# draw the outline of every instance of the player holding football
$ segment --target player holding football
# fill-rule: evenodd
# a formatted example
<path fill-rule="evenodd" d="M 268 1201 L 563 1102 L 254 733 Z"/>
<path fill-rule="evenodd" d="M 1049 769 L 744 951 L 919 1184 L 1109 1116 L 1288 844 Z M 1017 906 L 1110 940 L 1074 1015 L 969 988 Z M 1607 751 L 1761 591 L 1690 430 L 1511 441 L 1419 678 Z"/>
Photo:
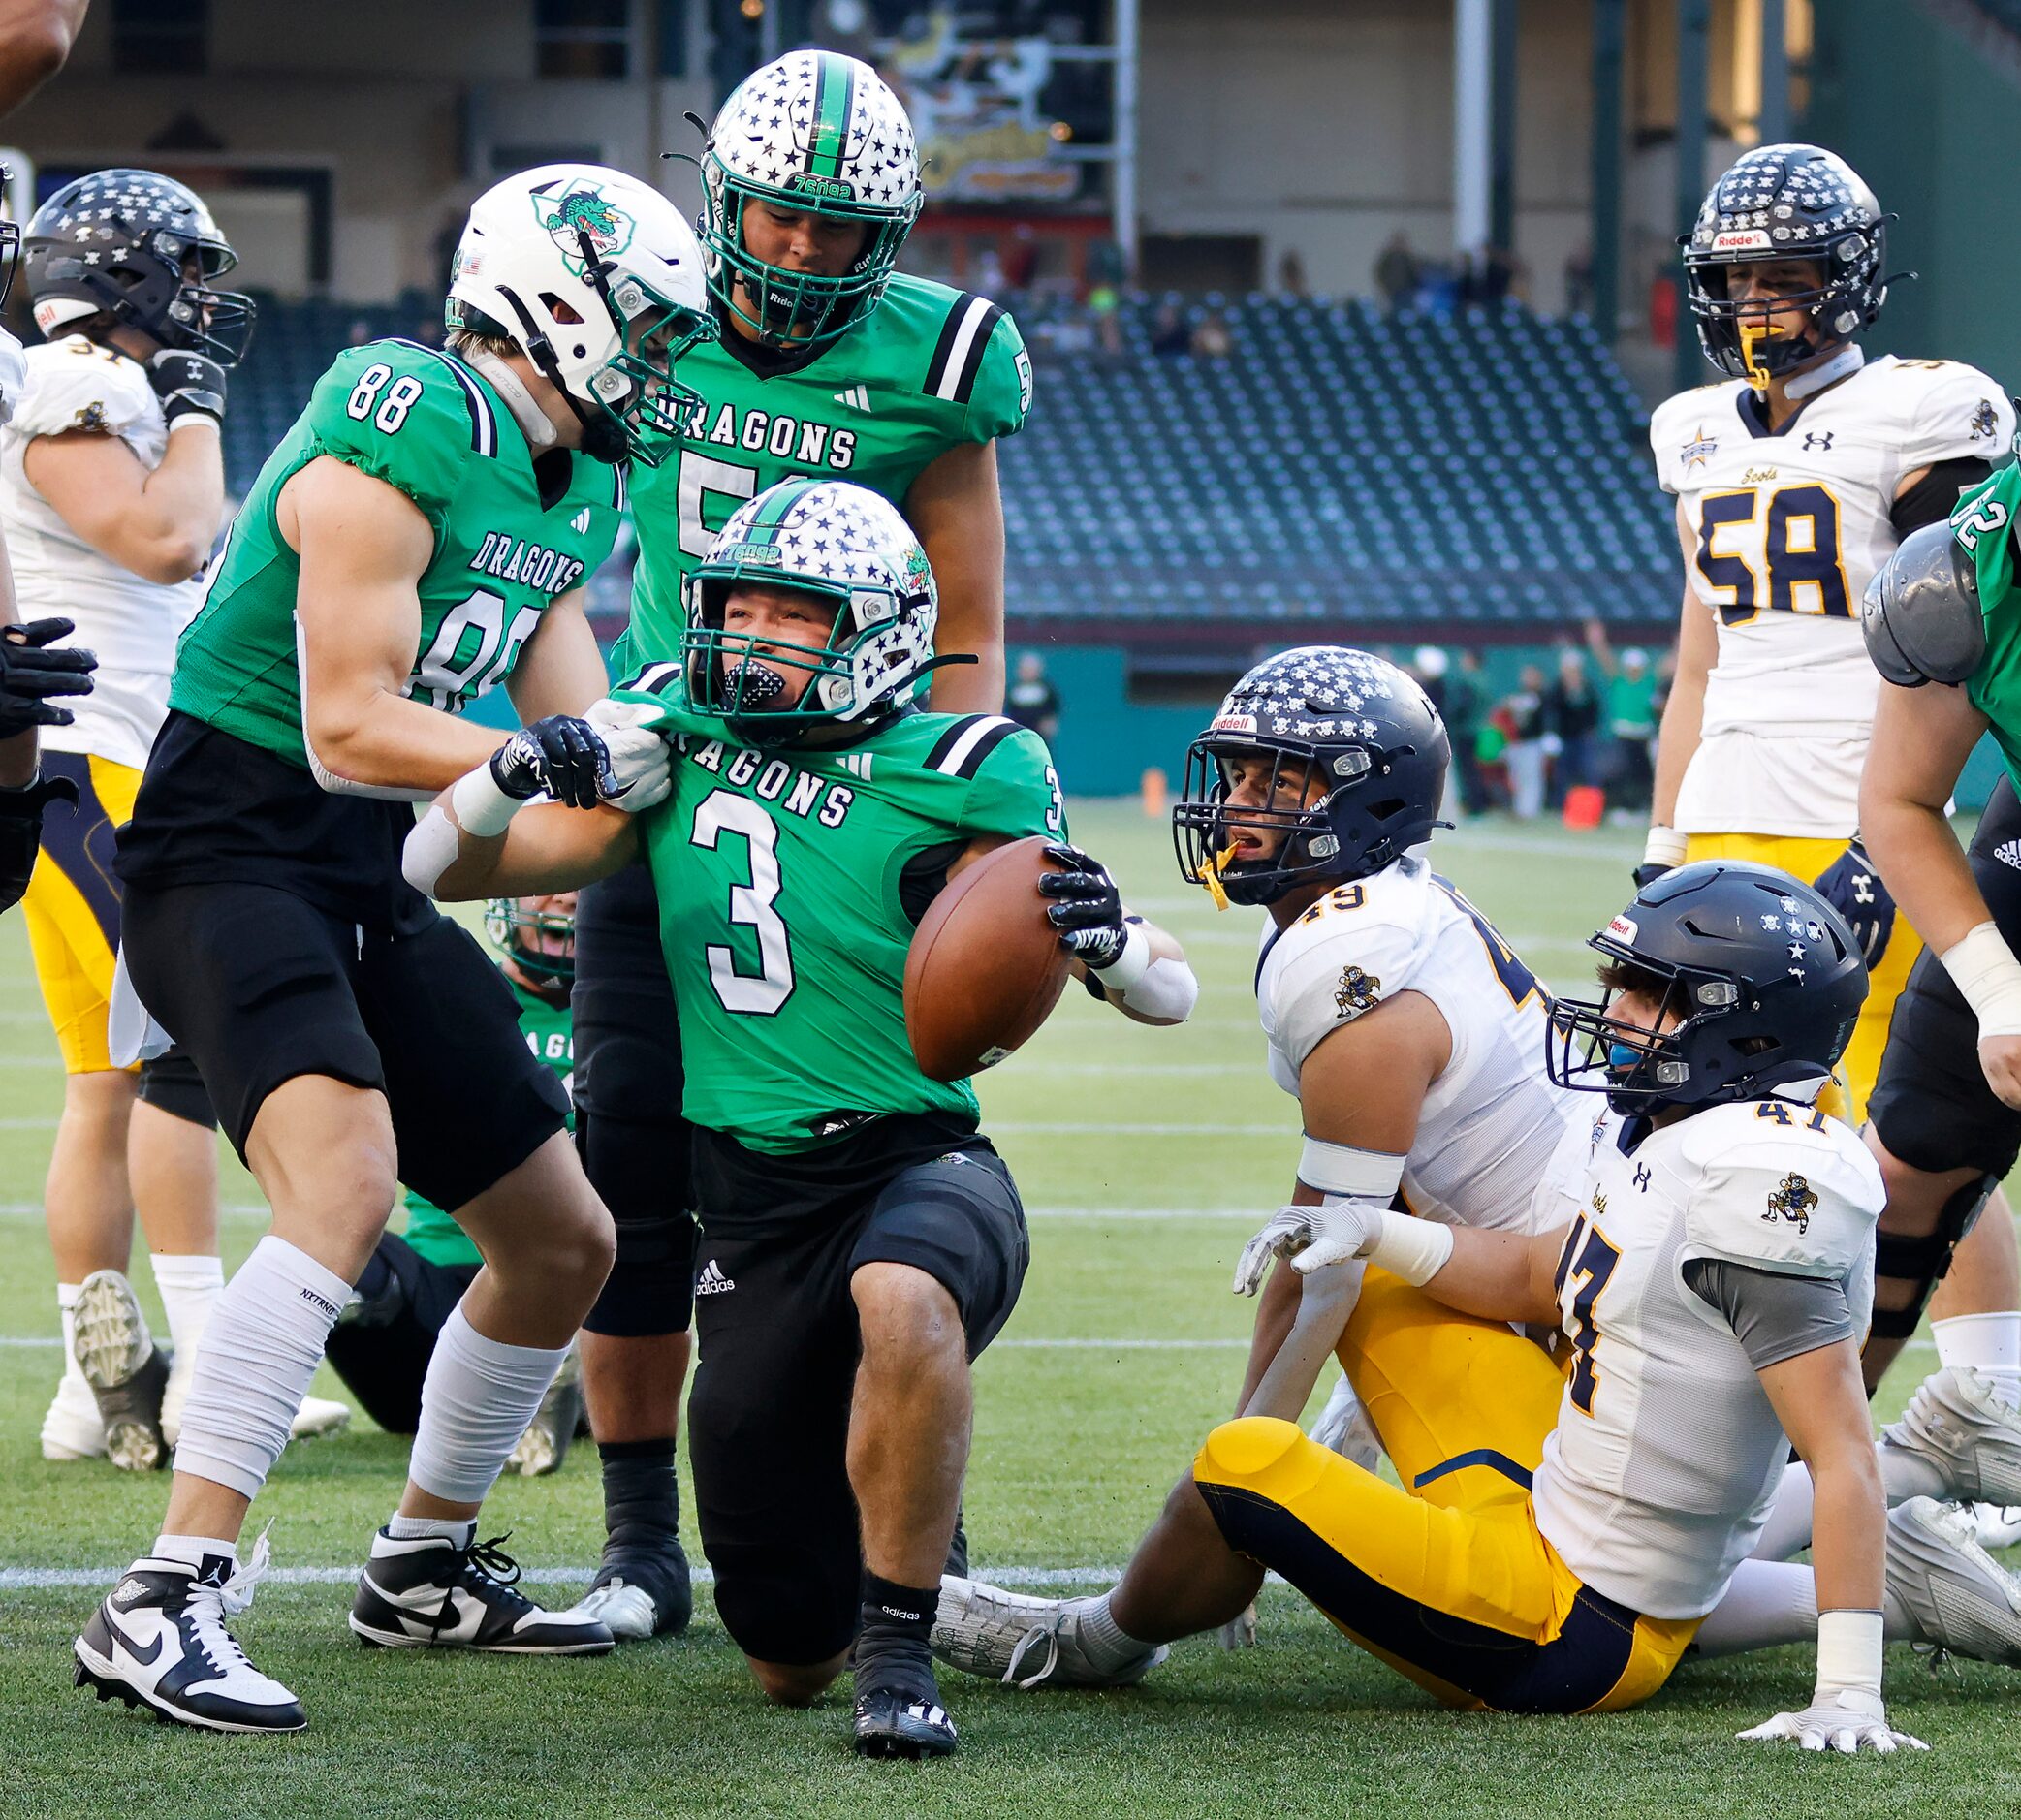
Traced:
<path fill-rule="evenodd" d="M 894 271 L 921 201 L 918 160 L 903 106 L 868 65 L 832 51 L 796 50 L 754 72 L 725 101 L 702 153 L 702 244 L 720 340 L 697 350 L 682 368 L 704 398 L 658 468 L 635 477 L 633 501 L 640 550 L 629 627 L 614 674 L 679 655 L 685 583 L 733 510 L 789 476 L 851 481 L 898 506 L 925 548 L 939 585 L 939 648 L 975 660 L 935 675 L 932 699 L 937 712 L 996 712 L 1002 706 L 1003 526 L 995 442 L 1020 428 L 1030 401 L 1031 367 L 1012 320 L 990 299 Z M 586 1394 L 604 1462 L 608 1522 L 603 1563 L 584 1606 L 625 1639 L 679 1630 L 691 1609 L 687 1568 L 679 1544 L 674 1440 L 689 1346 L 696 1239 L 685 1190 L 689 1138 L 673 1092 L 683 1066 L 647 868 L 639 864 L 584 894 L 576 993 L 578 1137 L 587 1175 L 617 1221 L 617 1261 L 581 1341 Z"/>
<path fill-rule="evenodd" d="M 273 1227 L 227 1287 L 202 1341 L 161 1538 L 120 1580 L 76 1644 L 79 1680 L 178 1721 L 218 1730 L 284 1731 L 306 1722 L 293 1693 L 250 1665 L 226 1627 L 262 1564 L 237 1565 L 235 1542 L 402 1178 L 457 1216 L 488 1260 L 435 1341 L 405 1494 L 373 1544 L 349 1622 L 367 1643 L 570 1654 L 610 1647 L 603 1626 L 535 1608 L 474 1526 L 481 1502 L 541 1400 L 610 1264 L 611 1228 L 565 1134 L 566 1095 L 521 1039 L 511 992 L 473 941 L 402 882 L 398 858 L 412 800 L 475 771 L 459 801 L 482 828 L 534 795 L 642 807 L 666 788 L 666 748 L 611 706 L 579 583 L 611 550 L 622 504 L 622 461 L 641 453 L 644 427 L 688 407 L 671 365 L 708 328 L 693 235 L 658 192 L 613 170 L 563 164 L 508 177 L 472 204 L 446 306 L 451 351 L 382 340 L 341 354 L 253 486 L 201 612 L 181 639 L 166 720 L 119 847 L 127 958 L 140 998 L 196 1060 L 224 1126 L 273 1208 Z M 502 680 L 526 726 L 502 741 L 454 712 Z"/>
<path fill-rule="evenodd" d="M 1817 1638 L 1818 1679 L 1811 1704 L 1742 1735 L 1845 1751 L 1915 1743 L 1888 1726 L 1879 1694 L 1883 1638 L 1923 1640 L 1991 1660 L 2021 1664 L 2021 1588 L 1972 1541 L 1964 1519 L 1919 1497 L 1888 1515 L 1858 1367 L 1882 1183 L 1857 1136 L 1811 1104 L 1854 1024 L 1866 976 L 1852 934 L 1816 892 L 1770 868 L 1724 862 L 1690 865 L 1651 884 L 1595 938 L 1607 999 L 1555 1004 L 1551 1077 L 1563 1086 L 1609 1095 L 1592 1129 L 1578 1217 L 1549 1234 L 1487 1232 L 1393 1212 L 1383 1193 L 1347 1189 L 1281 1209 L 1245 1249 L 1236 1287 L 1252 1288 L 1273 1255 L 1290 1258 L 1307 1301 L 1339 1307 L 1338 1272 L 1371 1266 L 1339 1346 L 1404 1485 L 1400 1490 L 1308 1439 L 1287 1419 L 1310 1391 L 1317 1356 L 1283 1376 L 1280 1407 L 1216 1428 L 1115 1590 L 1098 1600 L 969 1603 L 972 1665 L 1081 1683 L 1141 1676 L 1158 1643 L 1224 1620 L 1275 1568 L 1346 1633 L 1452 1706 L 1513 1711 L 1609 1711 L 1639 1703 L 1659 1688 L 1689 1643 L 1713 1653 Z M 1777 1491 L 1792 1438 L 1818 1477 L 1815 1568 L 1747 1559 Z M 1510 1322 L 1562 1326 L 1568 1370 L 1511 1330 Z"/>
<path fill-rule="evenodd" d="M 405 1194 L 406 1220 L 402 1234 L 383 1233 L 328 1340 L 328 1361 L 371 1419 L 388 1432 L 413 1434 L 418 1424 L 426 1373 L 439 1331 L 484 1264 L 478 1248 L 451 1216 L 411 1187 Z M 494 899 L 486 909 L 486 930 L 515 999 L 520 1029 L 530 1053 L 553 1073 L 567 1093 L 574 1068 L 568 997 L 573 976 L 575 893 Z M 528 1477 L 554 1471 L 568 1451 L 582 1409 L 579 1373 L 573 1357 L 565 1361 L 539 1411 L 507 1463 Z"/>
<path fill-rule="evenodd" d="M 1683 253 L 1703 351 L 1730 379 L 1674 396 L 1656 411 L 1649 430 L 1660 484 L 1675 496 L 1686 577 L 1676 675 L 1659 733 L 1652 827 L 1638 881 L 1688 859 L 1753 859 L 1816 881 L 1860 935 L 1873 986 L 1844 1065 L 1850 1119 L 1864 1115 L 1896 1003 L 1922 944 L 1910 918 L 1899 916 L 1857 839 L 1859 784 L 1879 684 L 1861 645 L 1855 614 L 1869 580 L 1907 534 L 1948 517 L 1962 489 L 1981 483 L 2013 435 L 2014 416 L 1999 385 L 1961 362 L 1865 358 L 1856 338 L 1876 322 L 1887 295 L 1885 221 L 1870 189 L 1842 159 L 1814 145 L 1783 143 L 1748 151 L 1711 189 Z M 1994 1370 L 2008 1400 L 2021 1396 L 2021 1275 L 2011 1218 L 2003 1200 L 1959 1252 L 1958 1268 L 1939 1293 L 1935 1333 L 1943 1365 Z M 1976 1190 L 1946 1205 L 1892 1196 L 1881 1225 L 1868 1383 L 1878 1383 L 1967 1236 L 1985 1197 Z"/>
<path fill-rule="evenodd" d="M 933 1680 L 928 1642 L 968 1454 L 971 1364 L 1011 1314 L 1029 1256 L 1024 1214 L 1007 1171 L 978 1128 L 973 1089 L 924 1076 L 907 1042 L 900 987 L 912 931 L 938 891 L 981 851 L 1026 836 L 1067 837 L 1057 779 L 1042 740 L 1003 717 L 929 714 L 912 706 L 933 662 L 935 582 L 921 542 L 888 501 L 847 483 L 798 481 L 774 486 L 736 512 L 691 582 L 684 661 L 649 666 L 618 699 L 651 706 L 654 725 L 679 744 L 672 797 L 647 815 L 524 811 L 501 831 L 471 830 L 458 790 L 443 797 L 407 841 L 408 878 L 440 897 L 561 888 L 612 873 L 643 849 L 662 912 L 663 959 L 679 1010 L 705 1259 L 697 1280 L 701 1355 L 688 1424 L 701 1538 L 714 1572 L 716 1613 L 773 1700 L 807 1704 L 853 1660 L 856 1748 L 870 1756 L 943 1755 L 957 1741 Z M 1048 917 L 1092 989 L 1143 1021 L 1179 1022 L 1197 990 L 1176 943 L 1125 912 L 1114 883 L 1093 860 L 1061 844 Z"/>

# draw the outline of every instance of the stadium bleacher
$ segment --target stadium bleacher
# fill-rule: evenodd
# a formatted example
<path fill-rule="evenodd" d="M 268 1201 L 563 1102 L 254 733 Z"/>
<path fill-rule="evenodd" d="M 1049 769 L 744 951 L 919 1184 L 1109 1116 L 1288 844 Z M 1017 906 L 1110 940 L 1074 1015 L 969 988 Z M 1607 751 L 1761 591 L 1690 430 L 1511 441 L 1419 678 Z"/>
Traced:
<path fill-rule="evenodd" d="M 1585 319 L 1546 320 L 1513 302 L 1443 316 L 1384 313 L 1370 303 L 1273 298 L 1137 298 L 1121 305 L 1122 355 L 1047 353 L 1047 329 L 1080 307 L 1056 298 L 1012 305 L 1039 360 L 1037 401 L 1027 428 L 1001 451 L 1011 612 L 1037 631 L 1099 620 L 1125 640 L 1181 622 L 1372 622 L 1385 634 L 1436 622 L 1474 636 L 1578 624 L 1590 616 L 1645 627 L 1674 614 L 1676 552 L 1671 517 L 1650 475 L 1640 402 Z M 434 311 L 419 294 L 385 306 L 264 302 L 255 351 L 237 384 L 227 451 L 235 489 L 247 485 L 337 348 L 367 335 L 421 333 Z M 1150 327 L 1167 304 L 1190 323 L 1212 311 L 1228 325 L 1232 352 L 1219 359 L 1153 354 Z M 606 572 L 591 598 L 599 618 L 623 612 L 624 576 Z"/>

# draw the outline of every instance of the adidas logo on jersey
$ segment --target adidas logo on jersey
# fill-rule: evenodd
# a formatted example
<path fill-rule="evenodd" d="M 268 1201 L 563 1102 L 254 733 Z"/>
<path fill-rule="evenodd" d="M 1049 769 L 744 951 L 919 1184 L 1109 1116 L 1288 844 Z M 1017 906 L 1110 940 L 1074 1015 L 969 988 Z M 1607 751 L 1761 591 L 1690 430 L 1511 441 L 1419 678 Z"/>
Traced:
<path fill-rule="evenodd" d="M 735 1287 L 734 1279 L 725 1276 L 715 1260 L 710 1259 L 696 1279 L 695 1294 L 699 1296 L 731 1292 Z"/>
<path fill-rule="evenodd" d="M 1999 844 L 1995 850 L 1995 856 L 2000 862 L 2017 869 L 2021 869 L 2021 840 L 2009 839 Z"/>
<path fill-rule="evenodd" d="M 571 519 L 571 527 L 577 534 L 584 534 L 588 531 L 592 516 L 590 508 L 586 505 Z"/>
<path fill-rule="evenodd" d="M 845 391 L 831 394 L 837 402 L 867 413 L 872 409 L 867 387 L 859 384 Z"/>

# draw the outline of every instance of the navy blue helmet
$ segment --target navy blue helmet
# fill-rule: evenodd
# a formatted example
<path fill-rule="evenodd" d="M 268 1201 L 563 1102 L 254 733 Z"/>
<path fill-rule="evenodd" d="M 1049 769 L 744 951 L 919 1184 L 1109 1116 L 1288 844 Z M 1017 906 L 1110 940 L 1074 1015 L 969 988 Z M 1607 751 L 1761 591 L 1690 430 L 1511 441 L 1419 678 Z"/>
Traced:
<path fill-rule="evenodd" d="M 211 282 L 237 266 L 237 255 L 199 196 L 177 180 L 143 170 L 116 169 L 94 173 L 64 185 L 36 210 L 24 233 L 24 264 L 32 313 L 43 333 L 54 339 L 71 323 L 106 312 L 120 326 L 138 329 L 169 348 L 198 352 L 230 368 L 243 359 L 255 318 L 255 304 L 243 294 L 213 289 Z"/>
<path fill-rule="evenodd" d="M 1268 658 L 1242 676 L 1189 750 L 1182 798 L 1173 810 L 1175 844 L 1183 877 L 1239 903 L 1267 904 L 1307 884 L 1370 877 L 1431 836 L 1444 792 L 1451 749 L 1442 721 L 1421 687 L 1402 669 L 1369 652 L 1341 646 L 1303 646 Z M 1261 754 L 1272 760 L 1266 787 L 1245 788 L 1243 803 L 1229 804 L 1229 761 Z M 1245 834 L 1270 850 L 1254 860 L 1241 857 L 1238 839 Z"/>
<path fill-rule="evenodd" d="M 1743 155 L 1715 184 L 1702 204 L 1692 231 L 1682 239 L 1690 306 L 1705 355 L 1720 370 L 1761 386 L 1859 334 L 1877 320 L 1886 297 L 1885 219 L 1871 189 L 1841 157 L 1805 142 L 1756 147 Z M 1767 335 L 1761 307 L 1747 311 L 1727 295 L 1730 265 L 1815 259 L 1822 268 L 1818 286 L 1787 297 L 1807 309 L 1816 336 Z"/>
<path fill-rule="evenodd" d="M 1649 884 L 1588 944 L 1606 957 L 1615 981 L 1600 1002 L 1560 998 L 1552 1004 L 1548 1070 L 1560 1086 L 1606 1093 L 1615 1111 L 1627 1113 L 1752 1099 L 1830 1074 L 1851 1037 L 1868 987 L 1867 966 L 1849 928 L 1816 889 L 1774 867 L 1732 862 L 1700 862 L 1670 870 Z M 1675 1023 L 1656 1034 L 1611 1016 L 1611 1005 L 1622 990 L 1640 990 L 1658 998 Z"/>

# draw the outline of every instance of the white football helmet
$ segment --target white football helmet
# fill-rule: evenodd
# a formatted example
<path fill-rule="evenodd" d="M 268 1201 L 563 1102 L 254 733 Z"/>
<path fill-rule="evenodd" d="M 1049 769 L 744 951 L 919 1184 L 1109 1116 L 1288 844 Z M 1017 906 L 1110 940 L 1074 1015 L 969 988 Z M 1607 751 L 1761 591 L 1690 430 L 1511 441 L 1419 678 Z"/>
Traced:
<path fill-rule="evenodd" d="M 808 49 L 792 51 L 756 71 L 733 91 L 717 115 L 700 162 L 705 195 L 701 227 L 711 291 L 718 305 L 755 329 L 766 344 L 798 352 L 825 347 L 876 305 L 923 201 L 912 125 L 896 95 L 869 65 L 837 52 Z M 863 247 L 847 271 L 836 277 L 800 271 L 759 261 L 743 245 L 743 207 L 752 201 L 866 226 Z"/>
<path fill-rule="evenodd" d="M 912 699 L 932 664 L 938 592 L 920 539 L 889 500 L 862 486 L 842 482 L 795 479 L 776 484 L 739 508 L 686 581 L 687 631 L 682 649 L 687 692 L 693 707 L 724 718 L 735 737 L 755 746 L 780 743 L 814 726 L 875 720 Z M 828 639 L 818 647 L 724 632 L 725 603 L 740 583 L 805 591 L 835 603 L 835 616 Z M 782 702 L 781 670 L 805 672 L 808 684 L 791 706 Z"/>
<path fill-rule="evenodd" d="M 445 318 L 449 328 L 510 340 L 566 395 L 584 426 L 584 451 L 596 458 L 658 464 L 700 396 L 674 377 L 679 356 L 715 335 L 696 237 L 672 202 L 645 182 L 612 168 L 558 163 L 522 172 L 498 183 L 475 201 L 456 254 Z"/>

